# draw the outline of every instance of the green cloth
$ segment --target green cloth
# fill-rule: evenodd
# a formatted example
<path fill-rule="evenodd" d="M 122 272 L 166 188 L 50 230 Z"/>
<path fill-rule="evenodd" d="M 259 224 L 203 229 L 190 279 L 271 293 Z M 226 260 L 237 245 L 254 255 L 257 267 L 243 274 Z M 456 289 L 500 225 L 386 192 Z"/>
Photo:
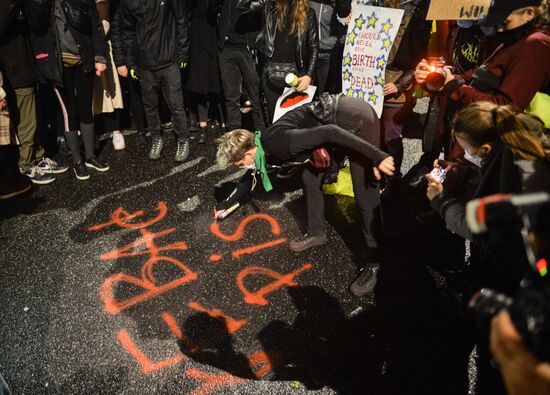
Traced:
<path fill-rule="evenodd" d="M 327 184 L 323 185 L 323 190 L 324 194 L 331 195 L 342 195 L 347 196 L 354 197 L 353 187 L 353 183 L 349 166 L 339 171 L 337 182 L 333 184 Z"/>
<path fill-rule="evenodd" d="M 255 136 L 256 154 L 255 152 L 254 160 L 256 171 L 260 174 L 262 182 L 264 189 L 268 192 L 272 190 L 273 188 L 267 173 L 266 164 L 266 156 L 261 143 L 261 132 L 256 130 Z"/>
<path fill-rule="evenodd" d="M 526 113 L 533 114 L 539 117 L 544 123 L 546 128 L 550 130 L 550 96 L 541 92 L 537 92 L 537 93 L 525 111 Z"/>

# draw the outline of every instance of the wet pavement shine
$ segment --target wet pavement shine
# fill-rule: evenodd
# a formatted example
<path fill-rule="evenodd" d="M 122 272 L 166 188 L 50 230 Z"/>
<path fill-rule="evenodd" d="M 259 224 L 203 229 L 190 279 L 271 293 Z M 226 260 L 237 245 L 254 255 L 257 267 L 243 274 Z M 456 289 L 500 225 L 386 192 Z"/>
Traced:
<path fill-rule="evenodd" d="M 347 288 L 356 275 L 364 248 L 353 198 L 326 196 L 327 244 L 296 255 L 288 250 L 287 243 L 305 230 L 305 203 L 298 178 L 275 182 L 274 193 L 255 193 L 252 200 L 223 222 L 213 222 L 213 205 L 242 173 L 237 169 L 219 170 L 215 164 L 215 143 L 199 146 L 193 143 L 190 159 L 182 164 L 174 163 L 175 143 L 168 142 L 161 160 L 153 162 L 137 151 L 131 136 L 124 151 L 115 151 L 107 144 L 101 155 L 112 167 L 106 174 L 92 171 L 90 181 L 77 181 L 71 171 L 58 176 L 54 184 L 34 189 L 31 195 L 1 204 L 0 315 L 0 371 L 15 394 L 135 394 L 168 393 L 203 394 L 452 394 L 467 393 L 467 350 L 460 308 L 436 267 L 439 258 L 421 238 L 413 207 L 404 199 L 384 199 L 383 209 L 386 231 L 384 252 L 387 260 L 374 293 L 360 299 L 350 294 Z"/>

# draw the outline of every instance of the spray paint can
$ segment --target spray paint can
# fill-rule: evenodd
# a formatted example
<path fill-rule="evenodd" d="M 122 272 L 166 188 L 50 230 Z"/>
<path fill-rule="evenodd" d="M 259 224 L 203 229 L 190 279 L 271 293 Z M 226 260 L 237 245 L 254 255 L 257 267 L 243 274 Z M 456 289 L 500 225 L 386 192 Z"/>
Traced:
<path fill-rule="evenodd" d="M 298 77 L 297 75 L 293 73 L 290 73 L 286 75 L 285 80 L 286 84 L 290 86 L 290 87 L 294 87 L 298 86 L 299 82 Z"/>

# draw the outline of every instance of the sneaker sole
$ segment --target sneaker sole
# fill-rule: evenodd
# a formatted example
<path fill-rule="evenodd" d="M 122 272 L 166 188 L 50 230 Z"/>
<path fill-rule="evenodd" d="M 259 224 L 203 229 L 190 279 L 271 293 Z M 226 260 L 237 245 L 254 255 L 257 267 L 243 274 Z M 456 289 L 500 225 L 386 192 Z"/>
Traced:
<path fill-rule="evenodd" d="M 85 176 L 80 176 L 75 172 L 77 171 L 74 171 L 75 177 L 79 180 L 87 180 L 91 177 L 89 175 Z"/>
<path fill-rule="evenodd" d="M 118 146 L 113 146 L 114 150 L 118 151 L 123 150 L 126 148 L 124 144 L 123 146 L 120 146 L 116 147 Z"/>
<path fill-rule="evenodd" d="M 55 178 L 50 179 L 42 181 L 40 180 L 36 180 L 29 178 L 30 181 L 35 184 L 40 185 L 46 185 L 51 183 L 55 181 Z"/>
<path fill-rule="evenodd" d="M 295 252 L 302 252 L 311 248 L 317 247 L 323 245 L 327 243 L 327 239 L 323 240 L 325 241 L 319 242 L 314 243 L 316 244 L 309 245 L 306 247 L 293 247 L 289 244 L 288 248 L 289 248 L 290 251 Z"/>
<path fill-rule="evenodd" d="M 70 169 L 68 167 L 61 169 L 57 170 L 38 168 L 45 174 L 61 174 L 66 172 Z"/>
<path fill-rule="evenodd" d="M 92 168 L 96 170 L 101 172 L 105 172 L 111 169 L 110 168 L 108 165 L 106 168 L 101 168 L 97 167 L 92 164 L 85 162 L 85 166 L 89 168 Z"/>
<path fill-rule="evenodd" d="M 24 188 L 24 189 L 17 191 L 4 195 L 0 195 L 0 200 L 6 200 L 20 195 L 25 193 L 31 189 L 31 186 L 29 185 Z"/>

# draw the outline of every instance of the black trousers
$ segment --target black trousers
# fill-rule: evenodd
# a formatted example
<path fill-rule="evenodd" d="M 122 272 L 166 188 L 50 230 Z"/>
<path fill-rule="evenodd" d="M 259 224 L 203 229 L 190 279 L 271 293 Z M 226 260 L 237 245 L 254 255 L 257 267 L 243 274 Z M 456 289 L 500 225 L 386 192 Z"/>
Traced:
<path fill-rule="evenodd" d="M 153 139 L 161 138 L 161 125 L 158 102 L 159 100 L 159 92 L 160 90 L 171 113 L 175 132 L 179 141 L 183 141 L 188 138 L 189 134 L 183 96 L 181 74 L 179 67 L 175 64 L 159 70 L 151 71 L 140 68 L 138 71 L 141 79 L 142 97 L 147 123 Z"/>
<path fill-rule="evenodd" d="M 61 107 L 64 127 L 64 132 L 80 130 L 80 123 L 88 124 L 93 122 L 92 100 L 93 92 L 93 72 L 85 73 L 81 65 L 73 67 L 63 67 L 63 87 L 53 87 Z"/>
<path fill-rule="evenodd" d="M 317 68 L 316 73 L 316 79 L 315 83 L 317 87 L 317 91 L 316 94 L 319 95 L 325 92 L 327 88 L 327 81 L 329 73 L 331 63 L 330 54 L 323 53 L 319 55 Z"/>
<path fill-rule="evenodd" d="M 345 152 L 343 151 L 338 154 L 348 155 L 350 160 L 350 167 L 356 204 L 357 204 L 361 218 L 362 231 L 368 248 L 378 248 L 381 225 L 380 198 L 379 185 L 373 174 L 373 163 L 362 155 L 354 151 Z M 323 227 L 324 217 L 324 198 L 322 188 L 322 180 L 325 172 L 319 172 L 309 166 L 303 171 L 302 178 L 306 198 L 307 212 L 307 234 L 312 235 L 319 235 L 324 233 Z M 367 102 L 360 102 L 343 96 L 339 101 L 336 116 L 336 124 L 344 129 L 352 131 L 361 138 L 377 146 L 380 146 L 380 127 L 379 122 L 373 122 L 373 120 L 365 119 L 358 121 L 356 125 L 350 125 L 348 120 L 353 118 L 351 114 L 362 114 L 366 117 L 373 113 L 362 110 L 361 106 L 368 106 Z"/>
<path fill-rule="evenodd" d="M 252 105 L 251 112 L 255 129 L 264 131 L 265 127 L 260 104 L 260 82 L 259 78 L 252 55 L 247 49 L 241 49 L 226 45 L 219 53 L 219 58 L 222 82 L 225 96 L 225 100 L 227 121 L 227 127 L 231 130 L 241 128 L 241 114 L 240 109 L 241 105 L 242 87 L 246 90 L 246 94 Z"/>

